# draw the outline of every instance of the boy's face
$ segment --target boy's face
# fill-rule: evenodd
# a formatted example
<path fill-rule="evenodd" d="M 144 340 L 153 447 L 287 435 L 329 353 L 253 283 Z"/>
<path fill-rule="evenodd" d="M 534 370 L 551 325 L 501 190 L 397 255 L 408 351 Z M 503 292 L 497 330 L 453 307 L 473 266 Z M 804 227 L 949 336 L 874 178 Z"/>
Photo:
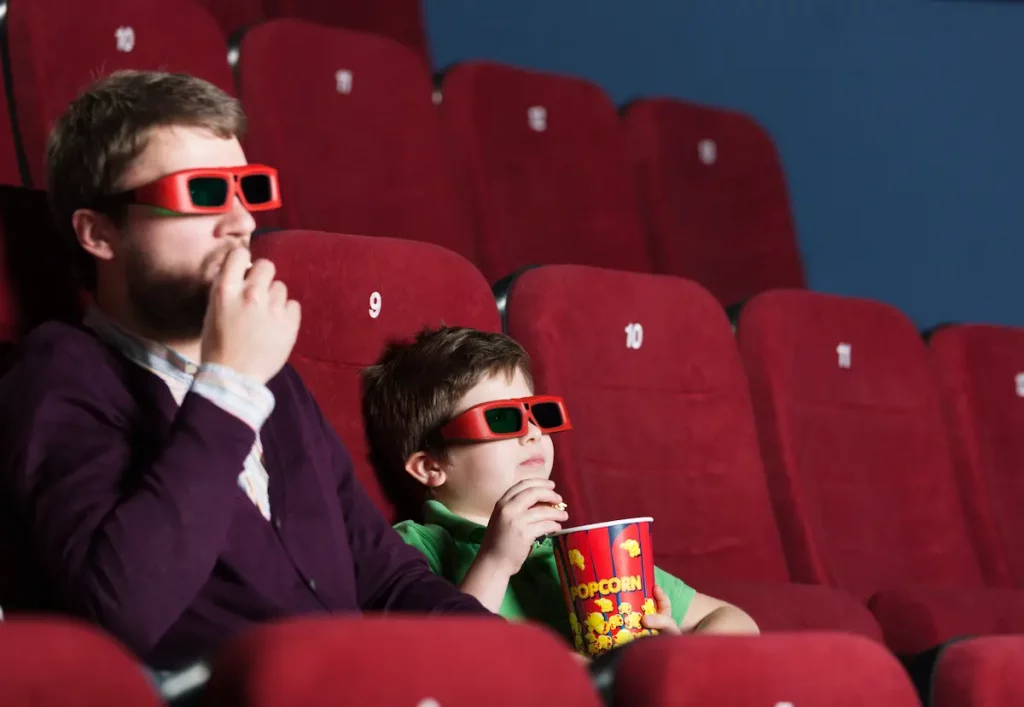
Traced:
<path fill-rule="evenodd" d="M 528 433 L 522 437 L 495 441 L 458 444 L 450 446 L 446 468 L 446 481 L 436 491 L 437 497 L 453 511 L 489 518 L 495 504 L 510 487 L 523 479 L 538 478 L 545 479 L 550 476 L 554 458 L 553 440 L 531 422 Z M 464 395 L 457 405 L 453 417 L 476 405 L 491 401 L 521 398 L 533 395 L 533 391 L 521 372 L 517 371 L 511 380 L 503 373 L 486 377 Z"/>

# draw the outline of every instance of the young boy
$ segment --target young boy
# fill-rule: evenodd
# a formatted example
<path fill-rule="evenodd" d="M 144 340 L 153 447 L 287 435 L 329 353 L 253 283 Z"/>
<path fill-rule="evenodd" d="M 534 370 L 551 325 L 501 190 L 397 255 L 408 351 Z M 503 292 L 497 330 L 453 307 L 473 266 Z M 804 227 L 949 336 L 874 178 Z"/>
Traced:
<path fill-rule="evenodd" d="M 543 536 L 560 529 L 569 517 L 550 477 L 555 453 L 549 432 L 568 429 L 568 415 L 559 398 L 535 399 L 528 354 L 508 336 L 461 328 L 424 330 L 412 343 L 390 345 L 376 364 L 363 371 L 363 412 L 371 459 L 384 489 L 407 519 L 395 527 L 404 540 L 425 554 L 433 571 L 456 584 L 494 612 L 510 619 L 529 619 L 549 625 L 572 643 L 572 634 L 562 596 L 551 541 Z M 737 607 L 697 592 L 678 579 L 656 568 L 655 598 L 659 613 L 643 616 L 644 627 L 664 632 L 759 633 L 755 622 Z"/>

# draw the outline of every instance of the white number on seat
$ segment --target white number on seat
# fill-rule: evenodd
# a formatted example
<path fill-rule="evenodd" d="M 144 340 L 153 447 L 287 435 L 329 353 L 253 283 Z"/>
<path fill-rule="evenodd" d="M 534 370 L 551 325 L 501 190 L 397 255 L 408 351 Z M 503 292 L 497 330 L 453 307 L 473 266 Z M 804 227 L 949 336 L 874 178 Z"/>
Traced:
<path fill-rule="evenodd" d="M 371 295 L 369 301 L 369 313 L 370 317 L 375 319 L 380 316 L 382 305 L 382 299 L 380 293 L 375 291 Z"/>
<path fill-rule="evenodd" d="M 852 345 L 848 343 L 839 343 L 836 348 L 836 350 L 838 357 L 838 367 L 845 369 L 850 369 L 852 364 Z"/>
<path fill-rule="evenodd" d="M 643 326 L 639 323 L 630 323 L 625 327 L 626 339 L 626 347 L 632 349 L 640 349 L 643 341 Z"/>
<path fill-rule="evenodd" d="M 711 139 L 703 139 L 698 144 L 698 155 L 702 163 L 706 165 L 710 165 L 715 163 L 717 159 L 717 145 L 715 141 Z"/>
<path fill-rule="evenodd" d="M 135 34 L 134 29 L 130 26 L 120 26 L 115 30 L 116 50 L 127 53 L 132 51 L 135 45 Z"/>
<path fill-rule="evenodd" d="M 350 94 L 352 90 L 353 80 L 353 73 L 349 70 L 338 70 L 335 75 L 337 92 L 343 94 Z"/>
<path fill-rule="evenodd" d="M 528 121 L 529 125 L 534 131 L 541 132 L 545 131 L 547 127 L 547 112 L 545 107 L 541 106 L 533 106 L 528 109 Z"/>

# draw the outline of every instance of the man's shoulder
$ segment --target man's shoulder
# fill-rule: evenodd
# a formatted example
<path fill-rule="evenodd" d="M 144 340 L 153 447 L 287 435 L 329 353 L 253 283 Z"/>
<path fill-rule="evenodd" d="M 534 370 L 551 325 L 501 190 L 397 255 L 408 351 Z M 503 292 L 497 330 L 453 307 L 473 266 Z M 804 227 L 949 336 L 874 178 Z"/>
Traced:
<path fill-rule="evenodd" d="M 98 338 L 85 328 L 58 321 L 52 321 L 41 324 L 31 331 L 19 345 L 20 353 L 17 364 L 39 368 L 46 367 L 61 367 L 69 364 L 86 363 L 108 367 L 112 367 L 115 359 L 110 349 L 100 342 Z"/>
<path fill-rule="evenodd" d="M 113 380 L 119 379 L 123 368 L 115 354 L 87 330 L 66 323 L 53 321 L 42 324 L 29 333 L 19 344 L 14 362 L 0 384 L 0 397 L 14 390 L 24 391 L 33 390 L 38 391 L 56 388 L 67 389 L 105 388 Z"/>

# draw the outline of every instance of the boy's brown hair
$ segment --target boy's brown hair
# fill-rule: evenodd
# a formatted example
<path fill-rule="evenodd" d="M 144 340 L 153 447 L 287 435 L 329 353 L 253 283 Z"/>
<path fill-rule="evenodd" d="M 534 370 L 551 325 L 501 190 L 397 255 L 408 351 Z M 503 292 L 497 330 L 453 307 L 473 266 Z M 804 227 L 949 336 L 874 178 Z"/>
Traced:
<path fill-rule="evenodd" d="M 222 138 L 242 137 L 246 129 L 246 117 L 239 101 L 203 79 L 188 75 L 149 71 L 118 71 L 96 82 L 76 98 L 54 125 L 49 135 L 46 151 L 46 177 L 51 213 L 58 231 L 73 249 L 75 265 L 84 285 L 92 289 L 95 285 L 95 264 L 91 256 L 79 247 L 72 226 L 72 216 L 77 209 L 92 208 L 98 198 L 116 193 L 121 178 L 128 167 L 145 149 L 151 130 L 157 127 L 174 126 L 203 128 Z M 111 212 L 116 223 L 121 214 Z"/>
<path fill-rule="evenodd" d="M 469 328 L 443 327 L 435 330 L 425 329 L 411 342 L 391 342 L 377 362 L 362 372 L 362 411 L 370 458 L 378 480 L 388 498 L 396 507 L 401 518 L 418 518 L 420 507 L 427 496 L 426 490 L 404 469 L 405 461 L 416 452 L 427 451 L 442 457 L 446 452 L 440 436 L 440 428 L 450 420 L 460 399 L 482 380 L 492 375 L 503 374 L 511 378 L 519 370 L 533 387 L 529 357 L 525 350 L 510 337 Z"/>

